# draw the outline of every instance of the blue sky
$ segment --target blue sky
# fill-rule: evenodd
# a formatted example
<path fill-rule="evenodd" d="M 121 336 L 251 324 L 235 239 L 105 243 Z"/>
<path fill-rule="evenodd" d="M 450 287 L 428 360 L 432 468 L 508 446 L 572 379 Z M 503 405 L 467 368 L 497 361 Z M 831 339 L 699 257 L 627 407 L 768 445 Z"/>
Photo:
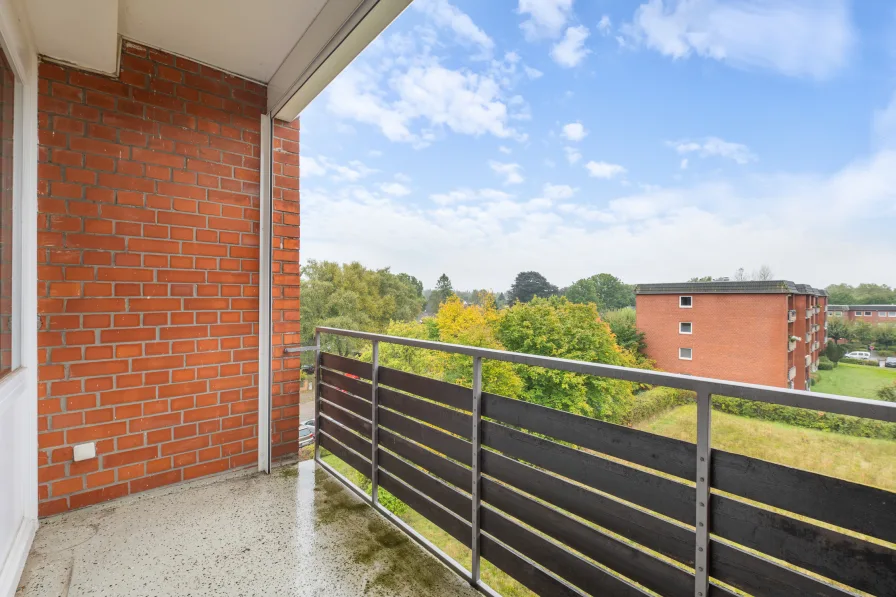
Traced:
<path fill-rule="evenodd" d="M 412 273 L 430 288 L 444 271 L 458 288 L 507 289 L 518 271 L 538 270 L 559 287 L 594 273 L 611 272 L 629 283 L 675 281 L 703 275 L 725 276 L 769 264 L 776 277 L 821 286 L 837 282 L 896 283 L 896 8 L 891 3 L 830 0 L 651 0 L 641 3 L 603 0 L 417 0 L 301 115 L 302 258 L 350 261 Z"/>

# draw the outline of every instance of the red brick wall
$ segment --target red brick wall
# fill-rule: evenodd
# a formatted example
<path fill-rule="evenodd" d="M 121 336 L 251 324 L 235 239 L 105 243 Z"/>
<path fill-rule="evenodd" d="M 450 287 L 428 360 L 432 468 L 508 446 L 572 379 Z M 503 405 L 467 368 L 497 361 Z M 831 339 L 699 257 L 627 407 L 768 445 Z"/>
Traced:
<path fill-rule="evenodd" d="M 292 123 L 275 121 L 273 135 L 272 237 L 273 241 L 272 282 L 272 457 L 276 458 L 296 453 L 298 449 L 298 437 L 300 389 L 300 360 L 297 355 L 289 356 L 283 353 L 284 346 L 300 344 L 299 291 L 299 136 L 298 119 Z"/>
<path fill-rule="evenodd" d="M 159 486 L 255 463 L 257 458 L 258 226 L 259 218 L 260 118 L 266 94 L 265 87 L 170 54 L 125 42 L 119 79 L 109 78 L 50 63 L 41 64 L 39 90 L 39 310 L 41 317 L 39 353 L 39 491 L 42 516 Z M 95 440 L 99 458 L 76 463 L 72 459 L 72 444 Z"/>
<path fill-rule="evenodd" d="M 693 308 L 679 308 L 679 295 L 638 295 L 636 299 L 637 325 L 645 334 L 648 356 L 656 361 L 659 368 L 671 372 L 735 381 L 787 387 L 787 295 L 753 295 L 731 294 L 707 295 L 693 294 Z M 693 361 L 680 360 L 678 354 L 679 347 L 693 348 Z M 689 335 L 679 334 L 679 322 L 691 322 L 693 333 Z"/>

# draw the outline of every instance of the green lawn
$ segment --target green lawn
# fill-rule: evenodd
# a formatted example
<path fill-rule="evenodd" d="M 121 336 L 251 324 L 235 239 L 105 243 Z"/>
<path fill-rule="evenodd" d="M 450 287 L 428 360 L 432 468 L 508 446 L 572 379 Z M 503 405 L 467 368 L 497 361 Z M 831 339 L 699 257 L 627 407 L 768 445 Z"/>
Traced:
<path fill-rule="evenodd" d="M 896 441 L 862 438 L 808 429 L 714 411 L 712 417 L 712 441 L 715 448 L 881 488 L 896 492 Z M 686 405 L 672 410 L 651 421 L 636 426 L 646 431 L 691 442 L 696 441 L 696 405 Z"/>
<path fill-rule="evenodd" d="M 813 387 L 811 391 L 864 398 L 875 399 L 877 390 L 884 385 L 891 384 L 896 380 L 896 369 L 891 369 L 849 364 L 841 364 L 836 368 L 830 371 L 818 371 L 819 380 Z"/>

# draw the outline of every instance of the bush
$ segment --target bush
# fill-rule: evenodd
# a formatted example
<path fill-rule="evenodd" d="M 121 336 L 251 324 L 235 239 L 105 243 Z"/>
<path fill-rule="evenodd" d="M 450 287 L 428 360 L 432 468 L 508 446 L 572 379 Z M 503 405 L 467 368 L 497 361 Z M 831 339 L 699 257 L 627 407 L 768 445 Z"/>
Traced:
<path fill-rule="evenodd" d="M 837 364 L 826 357 L 820 357 L 818 365 L 818 369 L 822 371 L 826 371 L 833 370 Z"/>
<path fill-rule="evenodd" d="M 892 383 L 892 384 L 881 387 L 876 393 L 877 399 L 890 402 L 896 402 L 896 382 Z"/>
<path fill-rule="evenodd" d="M 889 357 L 896 356 L 896 351 L 892 350 L 878 350 L 877 352 L 880 357 L 885 358 Z"/>
<path fill-rule="evenodd" d="M 631 426 L 656 417 L 673 408 L 695 402 L 695 393 L 690 391 L 663 387 L 653 387 L 653 388 L 636 394 L 629 410 L 620 417 L 621 423 Z"/>
<path fill-rule="evenodd" d="M 870 359 L 866 360 L 862 359 L 847 358 L 845 357 L 840 360 L 841 363 L 879 367 L 879 362 L 876 360 Z"/>
<path fill-rule="evenodd" d="M 722 412 L 742 416 L 784 423 L 807 428 L 861 437 L 896 440 L 896 424 L 880 421 L 780 405 L 729 397 L 713 396 L 713 408 Z"/>
<path fill-rule="evenodd" d="M 841 360 L 846 353 L 845 346 L 839 345 L 830 340 L 824 350 L 825 356 L 835 364 Z"/>

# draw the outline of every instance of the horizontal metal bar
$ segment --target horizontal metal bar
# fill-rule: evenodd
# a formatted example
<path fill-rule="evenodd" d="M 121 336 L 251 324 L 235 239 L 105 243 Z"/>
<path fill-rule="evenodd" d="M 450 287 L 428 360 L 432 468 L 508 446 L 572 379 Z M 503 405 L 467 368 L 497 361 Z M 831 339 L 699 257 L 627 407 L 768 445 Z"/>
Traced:
<path fill-rule="evenodd" d="M 896 403 L 796 390 L 781 389 L 772 387 L 655 371 L 498 350 L 333 328 L 317 327 L 319 333 L 346 336 L 450 353 L 464 355 L 596 376 L 694 391 L 700 390 L 715 395 L 733 397 L 891 422 L 896 422 Z"/>
<path fill-rule="evenodd" d="M 317 346 L 302 346 L 298 347 L 284 347 L 284 354 L 294 354 L 304 352 L 316 351 L 320 348 Z"/>

